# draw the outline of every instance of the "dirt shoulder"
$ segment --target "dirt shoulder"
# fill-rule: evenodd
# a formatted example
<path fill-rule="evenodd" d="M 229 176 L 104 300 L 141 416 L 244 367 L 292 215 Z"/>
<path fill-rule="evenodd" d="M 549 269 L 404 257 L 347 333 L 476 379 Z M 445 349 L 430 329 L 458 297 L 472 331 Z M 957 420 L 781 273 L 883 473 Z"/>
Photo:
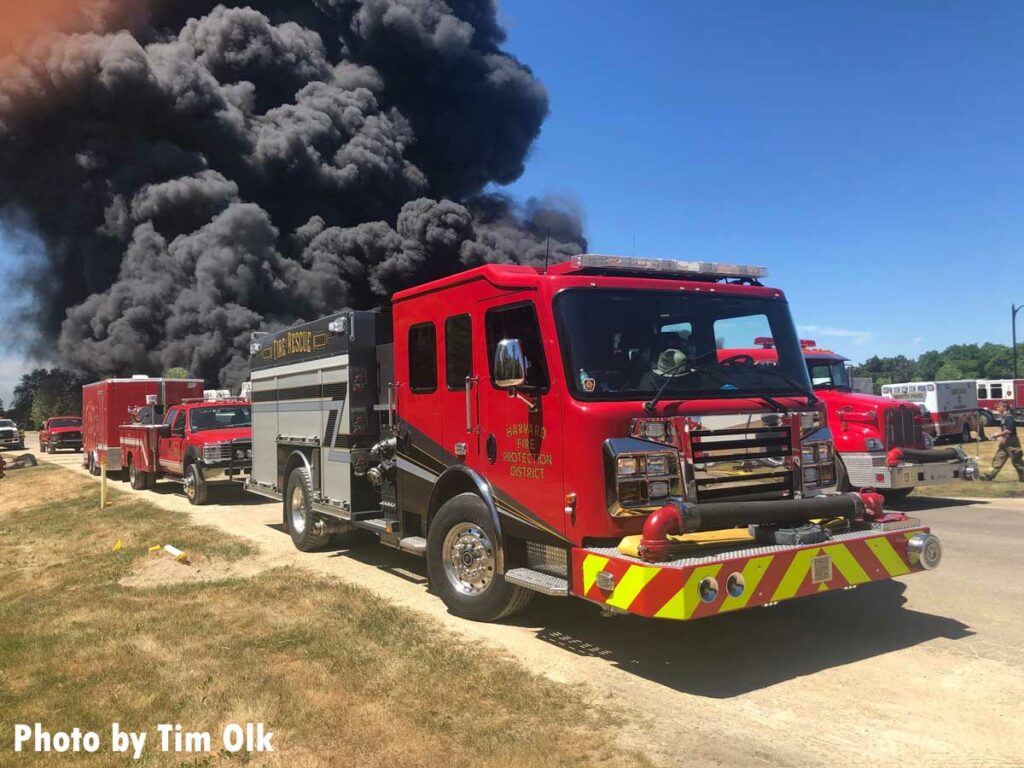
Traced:
<path fill-rule="evenodd" d="M 263 558 L 256 546 L 151 504 L 137 496 L 114 492 L 112 505 L 100 512 L 96 484 L 51 464 L 2 479 L 0 530 L 0 627 L 1 752 L 11 751 L 14 723 L 41 723 L 55 731 L 77 727 L 98 732 L 108 746 L 111 722 L 150 733 L 145 765 L 229 765 L 240 761 L 222 749 L 221 733 L 229 723 L 263 722 L 272 733 L 273 753 L 257 754 L 245 764 L 301 766 L 358 765 L 448 766 L 461 763 L 483 766 L 647 765 L 647 759 L 617 744 L 611 711 L 602 706 L 581 708 L 574 690 L 529 673 L 513 661 L 454 637 L 421 614 L 380 601 L 369 591 Z M 155 726 L 167 722 L 212 734 L 211 752 L 185 764 L 188 753 L 160 753 Z M 115 759 L 108 747 L 93 755 L 74 755 L 74 765 L 107 766 Z M 188 552 L 191 565 L 148 549 L 169 542 Z M 18 765 L 51 764 L 70 755 L 18 754 Z"/>

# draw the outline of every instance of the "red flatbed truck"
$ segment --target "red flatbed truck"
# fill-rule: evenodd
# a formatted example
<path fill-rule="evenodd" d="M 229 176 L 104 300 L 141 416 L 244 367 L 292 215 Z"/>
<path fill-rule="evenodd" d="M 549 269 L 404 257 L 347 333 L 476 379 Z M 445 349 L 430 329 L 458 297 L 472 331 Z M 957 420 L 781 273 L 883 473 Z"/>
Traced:
<path fill-rule="evenodd" d="M 430 585 L 454 614 L 476 620 L 495 620 L 521 609 L 534 594 L 585 599 L 608 611 L 685 620 L 811 595 L 934 568 L 942 557 L 940 541 L 918 520 L 884 510 L 875 492 L 836 494 L 835 452 L 823 407 L 811 388 L 795 328 L 782 291 L 761 285 L 761 268 L 587 254 L 547 269 L 490 264 L 397 293 L 388 312 L 343 311 L 310 323 L 252 338 L 253 468 L 247 489 L 282 502 L 282 521 L 299 550 L 325 547 L 333 533 L 359 527 L 376 533 L 382 543 L 426 558 Z M 778 357 L 776 366 L 758 366 L 749 354 L 719 357 L 718 349 L 756 336 L 772 337 Z"/>
<path fill-rule="evenodd" d="M 108 473 L 122 471 L 122 454 L 120 442 L 119 427 L 132 421 L 133 410 L 147 406 L 148 399 L 159 410 L 187 399 L 203 397 L 203 380 L 153 378 L 145 376 L 134 376 L 130 378 L 113 378 L 85 385 L 82 391 L 83 400 L 82 423 L 83 462 L 91 474 L 99 475 L 101 464 L 106 463 Z"/>

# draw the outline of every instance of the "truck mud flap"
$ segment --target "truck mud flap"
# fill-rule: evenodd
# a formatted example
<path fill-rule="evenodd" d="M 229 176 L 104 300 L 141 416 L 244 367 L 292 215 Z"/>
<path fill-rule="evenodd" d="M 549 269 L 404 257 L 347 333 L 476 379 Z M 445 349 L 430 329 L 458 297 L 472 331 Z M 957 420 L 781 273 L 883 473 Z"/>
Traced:
<path fill-rule="evenodd" d="M 913 562 L 908 552 L 908 541 L 917 534 L 928 534 L 929 528 L 920 526 L 887 532 L 873 530 L 841 534 L 824 543 L 801 546 L 760 546 L 712 554 L 704 553 L 654 565 L 621 553 L 615 548 L 572 548 L 572 593 L 612 610 L 654 618 L 689 620 L 897 577 L 924 570 L 923 566 Z"/>

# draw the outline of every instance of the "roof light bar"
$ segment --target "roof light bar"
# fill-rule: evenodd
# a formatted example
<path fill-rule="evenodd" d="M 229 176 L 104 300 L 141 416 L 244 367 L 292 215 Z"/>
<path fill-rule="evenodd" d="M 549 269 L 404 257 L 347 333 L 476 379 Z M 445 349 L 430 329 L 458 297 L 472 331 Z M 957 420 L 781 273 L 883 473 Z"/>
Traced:
<path fill-rule="evenodd" d="M 767 276 L 767 271 L 765 267 L 670 259 L 629 257 L 597 254 L 580 254 L 572 257 L 571 262 L 576 269 L 590 268 L 688 274 L 726 278 L 731 277 L 757 279 Z"/>

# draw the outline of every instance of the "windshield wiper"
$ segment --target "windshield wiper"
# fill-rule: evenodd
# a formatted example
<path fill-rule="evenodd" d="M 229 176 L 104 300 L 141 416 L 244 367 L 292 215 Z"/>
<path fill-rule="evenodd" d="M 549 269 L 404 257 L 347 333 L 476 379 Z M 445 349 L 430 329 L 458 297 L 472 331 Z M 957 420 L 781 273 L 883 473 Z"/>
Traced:
<path fill-rule="evenodd" d="M 669 384 L 673 381 L 673 377 L 675 373 L 688 365 L 688 362 L 684 362 L 670 369 L 664 374 L 665 380 L 652 398 L 643 404 L 644 410 L 648 413 L 653 413 L 656 406 Z M 691 370 L 676 378 L 681 379 L 697 371 L 697 368 L 691 368 Z"/>
<path fill-rule="evenodd" d="M 761 366 L 759 370 L 773 375 L 790 386 L 798 392 L 806 397 L 808 401 L 808 406 L 818 402 L 818 398 L 814 394 L 813 389 L 807 390 L 800 384 L 794 380 L 778 371 L 777 368 L 768 366 Z M 762 394 L 758 397 L 764 397 Z"/>

